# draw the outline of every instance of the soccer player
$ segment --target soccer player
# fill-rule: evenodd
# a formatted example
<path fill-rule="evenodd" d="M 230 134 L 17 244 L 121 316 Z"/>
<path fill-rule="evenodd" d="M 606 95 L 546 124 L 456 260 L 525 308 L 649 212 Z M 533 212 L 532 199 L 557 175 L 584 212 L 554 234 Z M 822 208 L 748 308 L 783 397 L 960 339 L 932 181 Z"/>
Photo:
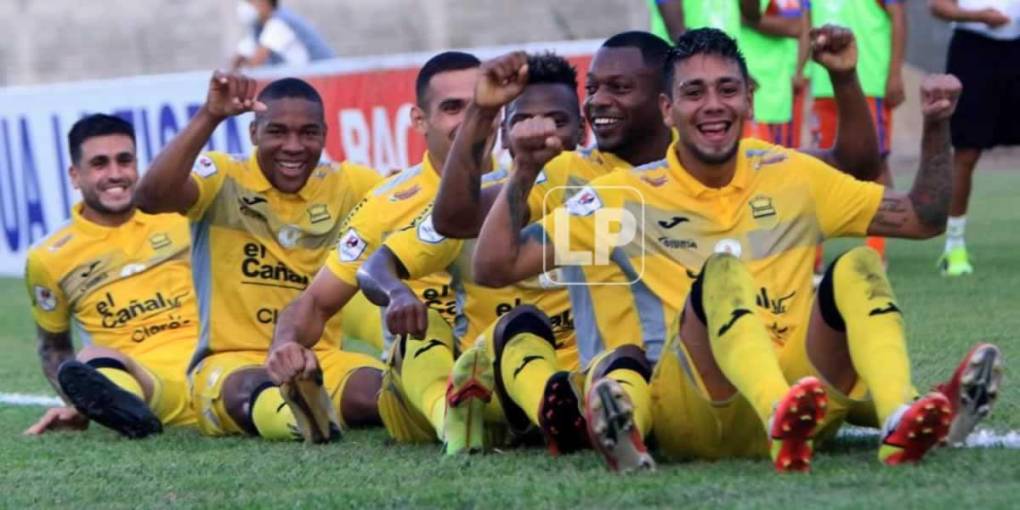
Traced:
<path fill-rule="evenodd" d="M 661 122 L 661 112 L 645 116 L 649 104 L 657 101 L 662 87 L 661 72 L 663 59 L 669 48 L 661 40 L 643 32 L 629 32 L 610 37 L 596 53 L 588 75 L 588 94 L 584 110 L 596 138 L 598 149 L 562 153 L 545 165 L 534 183 L 526 176 L 511 175 L 506 185 L 528 200 L 514 213 L 521 225 L 549 213 L 561 205 L 568 186 L 579 187 L 614 168 L 647 162 L 653 150 L 667 151 L 657 130 L 650 134 L 648 122 Z M 635 316 L 616 306 L 618 289 L 629 282 L 605 266 L 564 267 L 559 274 L 568 282 L 582 365 L 592 380 L 609 373 L 639 394 L 645 394 L 651 367 L 643 361 L 648 347 L 650 359 L 657 359 L 661 341 L 642 344 L 642 339 L 627 334 L 641 327 Z M 495 185 L 479 190 L 477 184 L 480 165 L 467 148 L 485 139 L 487 121 L 523 87 L 520 70 L 521 57 L 508 54 L 483 75 L 446 167 L 433 217 L 436 230 L 451 237 L 471 237 L 482 222 L 501 186 Z M 514 334 L 515 328 L 496 328 L 495 362 L 502 375 L 497 393 L 519 396 L 503 399 L 505 409 L 508 401 L 543 402 L 545 422 L 556 426 L 543 429 L 551 451 L 564 454 L 584 445 L 585 425 L 579 412 L 578 395 L 562 374 L 546 380 L 528 373 L 558 373 L 550 337 L 544 346 L 532 340 L 516 341 L 526 333 L 542 337 L 549 327 L 536 327 Z M 868 133 L 873 131 L 862 92 L 852 71 L 857 53 L 851 37 L 838 38 L 843 43 L 835 45 L 831 34 L 841 30 L 831 27 L 820 32 L 817 51 L 834 75 L 841 109 L 849 113 L 842 118 L 841 133 Z M 866 135 L 853 137 L 841 136 L 834 150 L 817 153 L 819 157 L 845 168 L 862 168 L 867 176 L 877 167 L 878 155 L 876 138 Z M 500 319 L 534 326 L 546 319 L 524 312 Z M 651 430 L 651 414 L 643 413 L 636 418 L 641 438 Z M 675 227 L 683 221 L 670 218 L 663 223 Z M 519 360 L 519 365 L 502 368 L 506 360 Z M 670 135 L 664 123 L 660 128 L 662 137 Z"/>
<path fill-rule="evenodd" d="M 390 234 L 406 226 L 425 209 L 435 196 L 444 162 L 453 138 L 461 123 L 477 77 L 480 61 L 471 54 L 450 51 L 437 54 L 423 66 L 416 80 L 417 105 L 412 110 L 412 122 L 426 138 L 427 150 L 420 163 L 386 179 L 376 186 L 344 221 L 336 253 L 328 258 L 325 265 L 308 288 L 297 296 L 281 315 L 267 364 L 271 376 L 278 382 L 291 381 L 314 368 L 314 358 L 307 355 L 313 347 L 320 348 L 320 331 L 325 323 L 336 316 L 358 290 L 357 270 Z M 448 273 L 427 276 L 411 284 L 416 296 L 430 306 L 429 334 L 422 338 L 408 338 L 384 347 L 390 364 L 399 362 L 389 352 L 395 346 L 411 351 L 436 341 L 453 349 L 454 337 L 450 324 L 457 321 L 458 312 Z M 410 433 L 422 430 L 404 405 L 406 400 L 390 391 L 399 383 L 396 372 L 388 369 L 378 405 L 383 424 L 397 440 L 425 440 L 435 438 L 435 433 Z M 489 155 L 494 139 L 490 139 L 481 150 Z"/>
<path fill-rule="evenodd" d="M 983 150 L 1002 145 L 1020 145 L 1020 72 L 1020 0 L 991 1 L 987 0 L 929 0 L 930 11 L 938 18 L 953 22 L 954 28 L 948 52 L 946 70 L 958 76 L 965 87 L 959 106 L 951 122 L 954 151 L 954 179 L 945 246 L 939 264 L 943 276 L 958 276 L 973 273 L 973 268 L 966 249 L 964 236 L 973 172 Z"/>
<path fill-rule="evenodd" d="M 902 74 L 907 36 L 907 21 L 902 0 L 851 1 L 837 0 L 811 0 L 810 5 L 812 26 L 817 27 L 829 24 L 845 25 L 855 34 L 861 54 L 858 74 L 874 120 L 883 160 L 878 181 L 888 186 L 892 186 L 892 177 L 886 161 L 891 147 L 892 113 L 905 99 Z M 820 148 L 832 147 L 836 132 L 837 118 L 842 114 L 835 102 L 831 82 L 825 74 L 812 71 L 811 76 L 815 145 Z M 885 240 L 871 235 L 866 242 L 885 259 Z M 820 248 L 816 257 L 816 269 L 821 269 L 822 253 Z"/>
<path fill-rule="evenodd" d="M 716 29 L 698 29 L 681 36 L 666 68 L 667 93 L 662 98 L 663 116 L 680 133 L 664 160 L 600 177 L 569 199 L 564 209 L 523 230 L 512 212 L 523 199 L 508 186 L 501 192 L 482 230 L 474 259 L 476 277 L 489 284 L 504 285 L 571 261 L 575 254 L 612 250 L 608 265 L 630 282 L 614 306 L 634 311 L 641 327 L 624 334 L 644 336 L 645 345 L 667 339 L 643 405 L 652 405 L 657 442 L 670 457 L 721 457 L 737 455 L 770 455 L 779 471 L 807 470 L 817 425 L 834 429 L 851 401 L 870 392 L 883 429 L 879 459 L 888 464 L 917 461 L 946 434 L 951 418 L 950 403 L 937 391 L 914 401 L 900 312 L 878 256 L 868 248 L 853 249 L 832 264 L 816 298 L 810 298 L 812 252 L 817 238 L 872 233 L 910 238 L 929 238 L 941 232 L 949 201 L 948 121 L 961 87 L 954 77 L 929 78 L 923 90 L 925 123 L 921 168 L 911 191 L 905 194 L 855 179 L 803 154 L 753 139 L 740 140 L 742 125 L 752 108 L 748 72 L 734 40 Z M 591 385 L 585 409 L 593 442 L 613 467 L 628 468 L 648 455 L 634 449 L 631 399 L 618 382 L 606 377 Z M 519 123 L 512 134 L 517 174 L 534 176 L 561 148 L 548 137 L 553 128 L 546 118 Z M 631 214 L 632 235 L 606 227 L 606 213 Z"/>
<path fill-rule="evenodd" d="M 386 308 L 386 321 L 392 334 L 422 338 L 427 324 L 427 307 L 403 281 L 445 271 L 453 276 L 452 284 L 466 324 L 456 330 L 460 348 L 427 344 L 410 357 L 402 353 L 403 365 L 394 369 L 400 371 L 404 390 L 415 409 L 435 426 L 434 434 L 445 442 L 447 454 L 484 449 L 483 414 L 497 380 L 490 360 L 496 320 L 522 304 L 535 306 L 551 318 L 547 335 L 554 341 L 557 366 L 568 372 L 579 368 L 572 318 L 566 289 L 555 284 L 548 276 L 501 289 L 485 289 L 473 281 L 470 267 L 474 241 L 447 238 L 435 232 L 430 214 L 427 210 L 412 226 L 395 233 L 366 262 L 359 271 L 358 280 L 366 294 L 376 303 Z M 501 127 L 504 143 L 512 126 L 529 118 L 541 116 L 553 119 L 556 126 L 556 136 L 567 150 L 573 150 L 584 135 L 577 90 L 576 71 L 566 60 L 553 54 L 527 55 L 527 84 L 520 96 L 508 104 Z M 522 403 L 511 401 L 507 406 L 511 429 L 518 432 L 541 422 L 538 402 Z M 491 172 L 482 180 L 502 182 L 506 172 Z M 496 60 L 483 63 L 482 73 L 489 71 Z M 472 430 L 458 425 L 466 423 L 473 425 Z M 514 411 L 519 408 L 529 410 L 529 414 Z M 483 343 L 480 347 L 472 349 L 476 342 Z"/>
<path fill-rule="evenodd" d="M 85 429 L 90 419 L 133 439 L 161 432 L 163 425 L 187 425 L 195 423 L 184 373 L 198 336 L 198 312 L 190 279 L 188 222 L 174 215 L 152 215 L 136 210 L 130 199 L 138 178 L 134 127 L 122 119 L 98 113 L 76 121 L 67 137 L 71 157 L 70 178 L 84 199 L 71 210 L 71 220 L 31 248 L 26 263 L 26 284 L 31 298 L 43 370 L 48 380 L 70 406 L 51 409 L 25 433 L 33 435 L 60 428 Z M 72 345 L 72 331 L 85 346 L 75 355 Z"/>
<path fill-rule="evenodd" d="M 322 442 L 338 438 L 342 423 L 353 426 L 379 423 L 375 402 L 383 367 L 375 358 L 339 350 L 339 321 L 319 330 L 322 340 L 313 355 L 317 369 L 281 388 L 272 382 L 264 366 L 274 327 L 283 308 L 306 288 L 339 238 L 341 221 L 380 178 L 374 170 L 347 163 L 333 164 L 321 160 L 326 132 L 321 96 L 307 83 L 294 77 L 273 81 L 256 94 L 257 82 L 242 75 L 216 73 L 212 75 L 205 104 L 156 158 L 135 191 L 135 202 L 143 211 L 185 214 L 192 224 L 192 264 L 201 320 L 200 341 L 188 371 L 200 430 L 207 435 L 250 434 L 269 439 L 292 439 L 298 431 L 307 441 Z M 215 152 L 200 154 L 216 127 L 227 117 L 255 111 L 249 130 L 255 148 L 250 155 L 231 155 Z"/>

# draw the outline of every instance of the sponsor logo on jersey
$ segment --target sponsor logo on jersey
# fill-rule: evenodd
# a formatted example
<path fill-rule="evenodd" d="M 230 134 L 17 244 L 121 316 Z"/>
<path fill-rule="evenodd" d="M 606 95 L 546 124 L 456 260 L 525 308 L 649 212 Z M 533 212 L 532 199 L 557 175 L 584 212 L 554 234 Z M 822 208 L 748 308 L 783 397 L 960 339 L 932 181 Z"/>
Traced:
<path fill-rule="evenodd" d="M 300 238 L 302 233 L 300 229 L 293 225 L 285 225 L 277 232 L 277 239 L 281 246 L 288 248 L 293 248 L 297 243 Z"/>
<path fill-rule="evenodd" d="M 260 243 L 247 243 L 244 247 L 244 258 L 241 266 L 242 274 L 250 279 L 241 283 L 248 284 L 263 285 L 304 289 L 308 283 L 308 277 L 293 270 L 280 261 L 268 260 L 271 256 L 265 246 Z"/>
<path fill-rule="evenodd" d="M 692 250 L 698 248 L 697 242 L 692 239 L 677 239 L 661 236 L 656 240 L 664 247 L 671 249 L 687 249 Z"/>
<path fill-rule="evenodd" d="M 402 191 L 396 192 L 390 197 L 390 201 L 393 202 L 402 201 L 410 198 L 417 194 L 421 190 L 421 186 L 416 183 L 411 187 L 407 189 Z"/>
<path fill-rule="evenodd" d="M 34 304 L 44 311 L 52 311 L 56 308 L 57 304 L 56 298 L 48 288 L 37 284 L 33 289 L 33 294 Z"/>
<path fill-rule="evenodd" d="M 61 248 L 65 245 L 74 237 L 73 234 L 67 234 L 62 238 L 53 243 L 48 249 L 49 252 L 55 252 Z"/>
<path fill-rule="evenodd" d="M 431 214 L 429 215 L 417 225 L 417 236 L 421 241 L 432 244 L 437 244 L 443 241 L 446 238 L 437 232 L 434 227 Z"/>
<path fill-rule="evenodd" d="M 309 217 L 309 221 L 313 224 L 319 223 L 325 221 L 329 221 L 331 218 L 328 208 L 325 204 L 313 204 L 306 210 Z"/>
<path fill-rule="evenodd" d="M 365 251 L 367 247 L 367 243 L 358 233 L 354 228 L 350 228 L 341 238 L 338 244 L 339 257 L 341 262 L 352 262 L 358 259 Z"/>
<path fill-rule="evenodd" d="M 175 310 L 181 308 L 182 299 L 187 293 L 174 296 L 167 296 L 162 291 L 158 291 L 146 299 L 133 299 L 119 305 L 112 294 L 107 292 L 104 300 L 97 303 L 95 308 L 102 318 L 101 325 L 105 328 L 111 329 L 120 327 L 138 318 L 147 318 L 162 312 Z"/>
<path fill-rule="evenodd" d="M 146 265 L 142 263 L 133 263 L 125 265 L 121 270 L 119 275 L 122 277 L 128 277 L 135 274 L 142 272 L 146 269 Z"/>

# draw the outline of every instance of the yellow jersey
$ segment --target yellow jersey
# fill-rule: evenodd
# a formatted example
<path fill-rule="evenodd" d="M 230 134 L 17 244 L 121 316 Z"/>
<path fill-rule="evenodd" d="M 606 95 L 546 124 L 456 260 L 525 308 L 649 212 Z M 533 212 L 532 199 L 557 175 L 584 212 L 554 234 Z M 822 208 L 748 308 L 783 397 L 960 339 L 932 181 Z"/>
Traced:
<path fill-rule="evenodd" d="M 658 359 L 667 326 L 682 309 L 689 290 L 705 260 L 714 252 L 730 252 L 745 262 L 759 286 L 758 306 L 777 348 L 806 327 L 812 300 L 812 274 L 815 246 L 825 238 L 864 235 L 880 203 L 885 188 L 875 183 L 858 181 L 805 154 L 750 138 L 740 141 L 735 174 L 730 184 L 718 189 L 705 187 L 680 165 L 673 142 L 666 159 L 629 170 L 618 171 L 595 180 L 565 203 L 565 207 L 542 219 L 541 226 L 564 264 L 590 263 L 610 268 L 624 285 L 605 286 L 616 292 L 613 299 L 591 300 L 583 311 L 573 300 L 582 356 L 624 343 L 643 344 L 651 360 Z M 580 334 L 582 317 L 594 319 L 595 334 L 589 337 Z M 633 238 L 622 227 L 627 217 L 634 221 Z M 578 294 L 599 287 L 579 287 Z"/>
<path fill-rule="evenodd" d="M 341 230 L 342 236 L 333 254 L 327 258 L 326 268 L 346 284 L 357 287 L 356 272 L 368 258 L 391 234 L 408 225 L 431 203 L 439 189 L 440 176 L 425 152 L 421 163 L 388 178 L 371 190 L 346 219 Z M 408 282 L 409 286 L 426 305 L 437 311 L 452 325 L 457 321 L 456 299 L 448 273 L 435 273 Z M 391 339 L 387 331 L 383 331 L 388 344 Z"/>
<path fill-rule="evenodd" d="M 382 179 L 373 169 L 349 163 L 320 163 L 298 193 L 284 193 L 274 188 L 262 172 L 255 154 L 240 157 L 212 151 L 197 157 L 191 177 L 199 189 L 199 197 L 187 213 L 192 225 L 192 264 L 201 320 L 200 342 L 192 366 L 209 354 L 232 351 L 264 351 L 268 349 L 279 313 L 306 288 L 339 239 L 342 221 L 369 189 Z M 340 342 L 340 325 L 338 316 L 329 322 L 317 348 L 336 349 Z"/>
<path fill-rule="evenodd" d="M 570 310 L 569 298 L 565 287 L 554 283 L 545 275 L 527 280 L 515 285 L 496 289 L 483 287 L 477 284 L 473 276 L 472 259 L 476 243 L 474 239 L 451 239 L 440 235 L 433 226 L 430 206 L 414 223 L 390 236 L 384 243 L 404 265 L 411 280 L 443 271 L 451 275 L 451 286 L 454 290 L 460 314 L 454 330 L 464 349 L 470 347 L 484 330 L 501 316 L 522 304 L 534 305 L 548 315 L 552 324 L 557 349 L 570 348 L 575 344 L 573 319 Z M 506 171 L 487 173 L 483 178 L 483 187 L 505 181 Z"/>
<path fill-rule="evenodd" d="M 133 358 L 150 358 L 158 352 L 156 369 L 175 369 L 182 375 L 198 337 L 199 317 L 191 281 L 188 222 L 178 215 L 170 214 L 151 215 L 136 211 L 128 221 L 116 227 L 106 227 L 87 220 L 81 215 L 82 203 L 73 208 L 70 220 L 31 248 L 27 256 L 25 281 L 32 301 L 32 316 L 40 328 L 53 333 L 71 332 L 85 345 L 91 344 L 116 350 Z"/>

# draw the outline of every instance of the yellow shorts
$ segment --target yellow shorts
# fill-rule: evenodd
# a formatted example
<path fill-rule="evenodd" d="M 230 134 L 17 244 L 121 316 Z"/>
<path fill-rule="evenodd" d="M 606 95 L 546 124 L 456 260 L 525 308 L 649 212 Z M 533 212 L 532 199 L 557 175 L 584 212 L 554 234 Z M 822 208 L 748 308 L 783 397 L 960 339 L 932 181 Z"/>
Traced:
<path fill-rule="evenodd" d="M 212 354 L 203 359 L 190 374 L 192 402 L 197 418 L 199 429 L 203 434 L 210 436 L 218 436 L 244 433 L 243 428 L 232 419 L 227 412 L 221 395 L 224 382 L 233 373 L 241 369 L 264 366 L 267 354 L 263 351 L 237 351 Z M 362 354 L 336 350 L 330 348 L 315 350 L 323 374 L 324 385 L 337 409 L 340 408 L 340 401 L 346 381 L 353 372 L 362 368 L 385 369 L 384 365 L 376 359 Z"/>
<path fill-rule="evenodd" d="M 349 340 L 355 340 L 362 343 L 371 348 L 377 353 L 381 354 L 384 350 L 385 340 L 384 328 L 381 309 L 367 300 L 360 290 L 343 308 L 341 312 L 341 323 L 344 345 Z"/>
<path fill-rule="evenodd" d="M 191 404 L 191 396 L 188 386 L 186 374 L 187 365 L 190 359 L 190 353 L 178 352 L 154 351 L 149 353 L 131 358 L 140 368 L 148 374 L 153 383 L 153 391 L 147 403 L 151 409 L 164 425 L 173 426 L 189 426 L 196 424 L 196 417 Z"/>

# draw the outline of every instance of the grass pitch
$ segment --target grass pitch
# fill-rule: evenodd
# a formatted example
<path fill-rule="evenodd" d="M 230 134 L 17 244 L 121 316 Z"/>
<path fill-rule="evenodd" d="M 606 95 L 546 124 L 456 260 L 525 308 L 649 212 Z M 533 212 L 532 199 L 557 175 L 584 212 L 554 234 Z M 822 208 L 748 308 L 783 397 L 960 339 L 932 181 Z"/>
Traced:
<path fill-rule="evenodd" d="M 539 449 L 448 459 L 440 456 L 439 447 L 391 445 L 381 430 L 351 431 L 341 443 L 322 447 L 274 443 L 247 438 L 207 439 L 190 430 L 171 430 L 159 437 L 142 441 L 126 441 L 95 425 L 84 433 L 58 433 L 35 439 L 19 435 L 44 409 L 0 404 L 0 507 L 92 508 L 165 507 L 268 508 L 484 507 L 595 508 L 644 507 L 697 508 L 959 508 L 1015 508 L 1015 495 L 1020 493 L 1020 451 L 1000 449 L 960 449 L 934 452 L 922 466 L 890 469 L 877 464 L 875 438 L 845 438 L 816 456 L 814 474 L 776 476 L 766 461 L 738 461 L 661 464 L 655 473 L 624 477 L 607 473 L 593 452 L 553 459 Z M 997 342 L 1009 360 L 1020 353 L 1020 259 L 1018 191 L 1020 175 L 991 171 L 978 176 L 968 224 L 968 244 L 977 272 L 973 277 L 949 280 L 939 277 L 934 266 L 943 241 L 889 243 L 890 275 L 906 316 L 915 381 L 921 391 L 946 377 L 970 345 L 980 340 Z M 53 394 L 40 372 L 26 294 L 20 280 L 0 280 L 0 349 L 0 393 Z M 1020 429 L 1020 389 L 1008 377 L 993 416 L 982 425 L 1000 433 Z M 846 242 L 838 242 L 827 251 L 830 259 Z"/>

